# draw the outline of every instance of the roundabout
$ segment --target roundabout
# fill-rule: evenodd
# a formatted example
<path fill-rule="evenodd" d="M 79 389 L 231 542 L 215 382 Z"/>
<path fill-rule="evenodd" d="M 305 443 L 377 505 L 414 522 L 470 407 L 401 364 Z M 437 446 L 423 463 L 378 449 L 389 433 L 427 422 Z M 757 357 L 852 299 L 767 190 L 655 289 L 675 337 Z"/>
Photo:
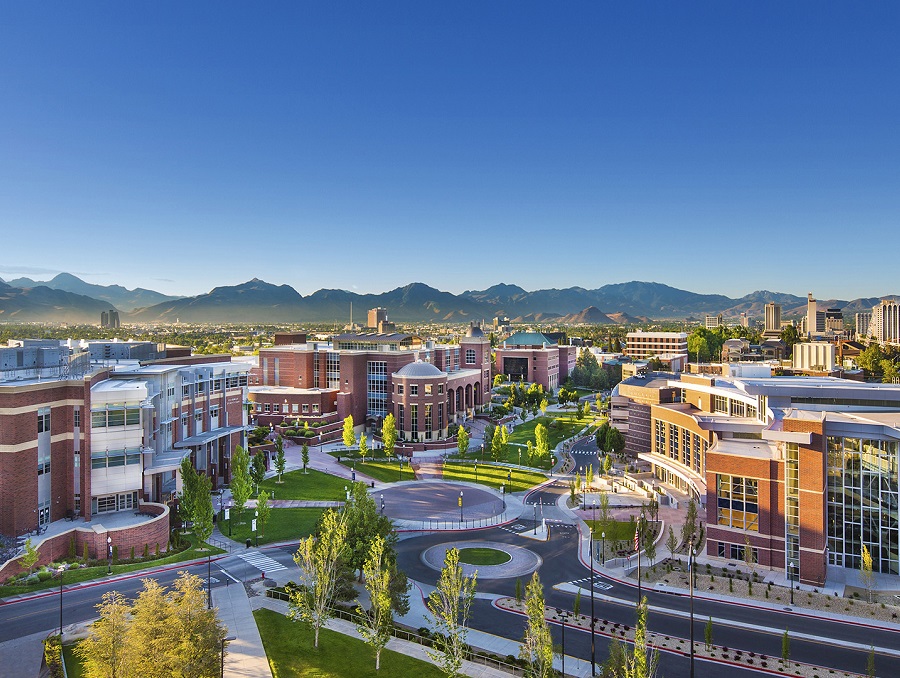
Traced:
<path fill-rule="evenodd" d="M 461 483 L 438 481 L 414 481 L 393 484 L 391 487 L 371 493 L 377 504 L 383 499 L 384 514 L 393 519 L 406 520 L 469 521 L 492 518 L 503 513 L 505 506 L 503 499 L 494 490 L 482 489 L 470 483 Z"/>
<path fill-rule="evenodd" d="M 421 561 L 432 570 L 439 571 L 443 568 L 446 552 L 452 548 L 460 549 L 460 563 L 464 575 L 469 577 L 476 573 L 479 579 L 501 579 L 528 576 L 540 567 L 543 561 L 540 556 L 526 548 L 500 542 L 467 540 L 469 541 L 451 541 L 432 546 L 421 553 Z M 474 564 L 470 562 L 464 562 L 464 553 L 469 561 L 478 561 L 486 564 Z M 504 555 L 506 560 L 500 560 Z"/>

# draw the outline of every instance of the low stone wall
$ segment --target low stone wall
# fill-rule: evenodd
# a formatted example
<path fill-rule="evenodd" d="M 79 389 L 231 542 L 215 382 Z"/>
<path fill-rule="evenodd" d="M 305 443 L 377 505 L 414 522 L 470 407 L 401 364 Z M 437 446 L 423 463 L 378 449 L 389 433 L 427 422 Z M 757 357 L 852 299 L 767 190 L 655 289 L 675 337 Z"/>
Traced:
<path fill-rule="evenodd" d="M 36 568 L 69 556 L 72 536 L 75 540 L 75 552 L 78 557 L 82 556 L 87 543 L 89 557 L 93 559 L 104 559 L 107 554 L 107 537 L 112 539 L 111 545 L 117 547 L 119 558 L 125 559 L 130 557 L 131 548 L 134 547 L 136 556 L 142 554 L 146 544 L 151 553 L 155 553 L 157 546 L 162 554 L 168 549 L 169 535 L 169 509 L 166 505 L 142 501 L 139 506 L 141 512 L 154 515 L 143 522 L 138 524 L 119 528 L 107 529 L 101 525 L 79 524 L 64 532 L 49 538 L 36 537 L 32 539 L 32 544 L 38 549 L 39 557 Z M 14 575 L 21 573 L 21 555 L 4 563 L 0 568 L 0 581 L 4 582 Z"/>

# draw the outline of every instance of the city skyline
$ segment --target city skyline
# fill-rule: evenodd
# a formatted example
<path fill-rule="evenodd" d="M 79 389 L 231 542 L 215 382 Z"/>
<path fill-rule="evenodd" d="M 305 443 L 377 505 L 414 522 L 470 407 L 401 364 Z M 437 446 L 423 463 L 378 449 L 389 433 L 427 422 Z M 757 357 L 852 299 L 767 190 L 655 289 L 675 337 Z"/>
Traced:
<path fill-rule="evenodd" d="M 6 233 L 0 276 L 45 279 L 65 270 L 96 284 L 119 284 L 190 296 L 257 277 L 308 294 L 325 286 L 373 294 L 417 281 L 455 293 L 509 281 L 530 290 L 642 280 L 735 297 L 759 288 L 843 299 L 894 293 L 890 267 L 874 266 L 864 253 L 870 241 L 889 251 L 900 245 L 898 179 L 900 93 L 891 84 L 900 63 L 890 32 L 900 14 L 894 5 L 873 6 L 864 15 L 841 5 L 782 4 L 600 7 L 584 3 L 551 8 L 530 3 L 433 7 L 410 4 L 273 5 L 261 10 L 224 2 L 215 13 L 176 4 L 78 7 L 58 3 L 50 10 L 28 6 L 8 8 L 0 36 L 0 78 L 7 104 L 0 112 L 0 225 Z M 827 263 L 842 249 L 857 255 L 841 257 L 839 277 Z"/>

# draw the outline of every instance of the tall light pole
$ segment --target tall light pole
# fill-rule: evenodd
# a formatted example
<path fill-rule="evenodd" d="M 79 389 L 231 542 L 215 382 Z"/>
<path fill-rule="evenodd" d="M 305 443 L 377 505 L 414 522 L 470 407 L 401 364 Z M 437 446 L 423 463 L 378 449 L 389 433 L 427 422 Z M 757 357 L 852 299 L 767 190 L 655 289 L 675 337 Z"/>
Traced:
<path fill-rule="evenodd" d="M 595 614 L 594 601 L 594 543 L 593 539 L 594 529 L 593 521 L 590 532 L 590 550 L 589 554 L 591 577 L 590 581 L 591 591 L 591 675 L 596 676 L 595 649 L 595 629 L 594 618 Z"/>
<path fill-rule="evenodd" d="M 458 504 L 459 502 L 460 514 L 460 522 L 464 521 L 463 520 L 463 492 L 464 491 L 460 490 Z"/>
<path fill-rule="evenodd" d="M 476 463 L 474 465 L 474 469 L 475 479 L 476 485 L 478 482 L 478 464 Z"/>
<path fill-rule="evenodd" d="M 259 548 L 258 547 L 258 510 L 254 512 L 254 518 L 253 525 L 255 536 L 255 547 Z"/>
<path fill-rule="evenodd" d="M 642 598 L 642 587 L 641 564 L 641 552 L 644 528 L 644 513 L 642 509 L 638 523 L 636 538 L 637 562 L 638 566 L 637 570 L 638 576 L 638 603 L 639 605 Z"/>
<path fill-rule="evenodd" d="M 381 508 L 381 513 L 384 514 L 385 505 L 384 500 L 384 496 L 382 492 L 380 496 Z"/>
<path fill-rule="evenodd" d="M 63 577 L 65 570 L 65 566 L 61 564 L 58 570 L 60 580 L 59 597 L 59 616 L 60 640 L 62 643 L 63 623 Z"/>
<path fill-rule="evenodd" d="M 565 632 L 567 616 L 567 612 L 557 609 L 560 616 L 561 623 L 562 629 L 562 651 L 561 655 L 562 667 L 562 676 L 565 677 Z"/>
<path fill-rule="evenodd" d="M 695 659 L 694 636 L 694 578 L 695 556 L 695 535 L 692 533 L 690 542 L 689 551 L 690 609 L 690 678 L 694 678 L 694 665 Z"/>
<path fill-rule="evenodd" d="M 107 538 L 107 546 L 108 568 L 108 574 L 111 574 L 112 552 L 112 540 L 109 535 Z"/>
<path fill-rule="evenodd" d="M 207 560 L 208 569 L 207 574 L 207 595 L 208 609 L 212 609 L 211 586 L 211 549 L 208 553 Z"/>
<path fill-rule="evenodd" d="M 601 532 L 602 544 L 601 554 L 602 562 L 601 564 L 605 566 L 605 531 Z"/>

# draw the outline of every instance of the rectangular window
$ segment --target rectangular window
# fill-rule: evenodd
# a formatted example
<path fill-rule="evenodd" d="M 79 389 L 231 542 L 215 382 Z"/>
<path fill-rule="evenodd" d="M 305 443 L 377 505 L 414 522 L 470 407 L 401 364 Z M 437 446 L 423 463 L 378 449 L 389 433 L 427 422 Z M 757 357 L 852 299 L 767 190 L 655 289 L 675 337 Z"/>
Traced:
<path fill-rule="evenodd" d="M 127 408 L 125 411 L 125 421 L 126 425 L 140 425 L 140 408 Z"/>
<path fill-rule="evenodd" d="M 123 427 L 125 424 L 125 408 L 117 408 L 115 409 L 109 409 L 107 413 L 107 423 L 108 427 Z"/>
<path fill-rule="evenodd" d="M 444 385 L 442 384 L 438 384 L 438 394 L 440 395 L 444 394 Z"/>
<path fill-rule="evenodd" d="M 265 403 L 264 406 L 264 412 L 268 413 L 271 412 L 272 407 L 270 403 Z"/>
<path fill-rule="evenodd" d="M 404 392 L 404 385 L 400 384 L 399 386 L 398 384 L 397 391 L 398 395 L 402 395 Z"/>
<path fill-rule="evenodd" d="M 280 404 L 276 403 L 277 404 L 273 404 L 273 413 L 280 413 Z"/>
<path fill-rule="evenodd" d="M 73 411 L 73 425 L 76 429 L 81 427 L 81 411 L 80 407 L 75 407 Z"/>
<path fill-rule="evenodd" d="M 217 379 L 213 381 L 213 388 L 216 392 L 222 389 L 222 381 L 221 379 Z"/>
<path fill-rule="evenodd" d="M 217 418 L 219 415 L 219 406 L 212 406 L 210 409 L 210 416 L 213 418 Z"/>
<path fill-rule="evenodd" d="M 92 409 L 91 414 L 92 424 L 92 428 L 102 428 L 106 427 L 107 422 L 106 411 L 105 409 Z"/>
<path fill-rule="evenodd" d="M 313 404 L 312 407 L 312 412 L 315 413 L 319 413 L 319 404 Z"/>
<path fill-rule="evenodd" d="M 413 396 L 417 396 L 418 394 L 418 385 L 414 384 L 410 384 L 410 395 Z"/>
<path fill-rule="evenodd" d="M 439 431 L 443 431 L 444 427 L 444 403 L 438 403 L 438 423 L 437 427 Z"/>
<path fill-rule="evenodd" d="M 38 411 L 38 433 L 50 432 L 50 408 L 40 408 Z"/>
<path fill-rule="evenodd" d="M 419 429 L 418 425 L 417 408 L 417 404 L 411 404 L 410 407 L 410 427 L 411 433 L 415 439 L 417 438 Z"/>
<path fill-rule="evenodd" d="M 718 524 L 723 526 L 752 531 L 758 531 L 759 508 L 758 503 L 758 480 L 725 474 L 717 474 L 717 496 Z"/>
<path fill-rule="evenodd" d="M 427 395 L 432 395 L 432 384 L 425 384 L 424 387 L 424 394 Z"/>
<path fill-rule="evenodd" d="M 205 389 L 205 382 L 201 381 L 197 381 L 197 392 L 199 393 L 203 393 Z"/>
<path fill-rule="evenodd" d="M 183 385 L 182 390 L 182 398 L 186 398 L 190 397 L 191 393 L 191 389 L 190 385 L 185 384 L 187 385 Z"/>
<path fill-rule="evenodd" d="M 729 411 L 728 406 L 728 398 L 724 396 L 716 395 L 714 398 L 714 412 L 728 414 Z"/>
<path fill-rule="evenodd" d="M 168 387 L 167 392 L 167 396 L 171 398 L 175 396 L 175 388 L 173 385 L 172 387 Z"/>
<path fill-rule="evenodd" d="M 309 412 L 309 405 L 307 404 L 303 404 L 302 407 L 302 413 L 306 414 L 307 413 Z"/>
<path fill-rule="evenodd" d="M 296 414 L 299 410 L 299 407 L 297 403 L 293 403 L 291 406 L 292 413 Z"/>
<path fill-rule="evenodd" d="M 402 436 L 404 429 L 404 421 L 405 409 L 402 404 L 398 406 L 398 428 Z"/>
<path fill-rule="evenodd" d="M 430 440 L 432 437 L 433 424 L 432 417 L 432 404 L 426 404 L 424 409 L 425 427 L 425 436 L 426 440 Z"/>
<path fill-rule="evenodd" d="M 476 361 L 476 353 L 474 349 L 466 349 L 465 356 L 465 361 L 467 365 L 474 365 Z"/>

